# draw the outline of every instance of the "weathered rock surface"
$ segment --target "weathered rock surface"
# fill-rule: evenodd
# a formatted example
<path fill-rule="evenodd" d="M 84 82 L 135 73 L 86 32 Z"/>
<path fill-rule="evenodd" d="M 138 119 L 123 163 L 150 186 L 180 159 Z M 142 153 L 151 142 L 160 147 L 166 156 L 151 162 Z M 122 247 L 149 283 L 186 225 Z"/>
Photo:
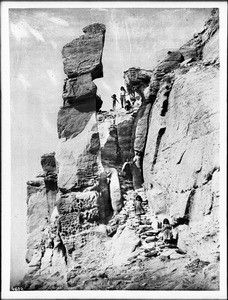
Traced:
<path fill-rule="evenodd" d="M 41 162 L 44 172 L 37 180 L 28 182 L 28 249 L 26 257 L 30 270 L 27 280 L 28 288 L 32 290 L 40 288 L 42 284 L 36 278 L 36 270 L 43 276 L 52 274 L 55 279 L 55 273 L 61 273 L 65 276 L 67 269 L 74 259 L 76 250 L 80 249 L 85 239 L 83 232 L 100 222 L 104 222 L 113 212 L 111 204 L 107 174 L 103 170 L 100 157 L 100 141 L 96 121 L 96 112 L 101 108 L 102 100 L 96 94 L 97 89 L 92 80 L 102 76 L 102 65 L 101 61 L 104 42 L 105 26 L 97 23 L 83 29 L 85 35 L 66 45 L 63 49 L 64 69 L 68 77 L 65 81 L 63 91 L 63 105 L 60 109 L 58 116 L 58 134 L 60 139 L 56 153 L 42 155 Z M 34 276 L 34 281 L 30 282 L 31 276 Z M 57 178 L 56 169 L 59 173 Z"/>
<path fill-rule="evenodd" d="M 85 35 L 77 39 L 63 47 L 64 69 L 69 78 L 65 80 L 63 91 L 64 106 L 59 111 L 57 124 L 58 126 L 58 134 L 60 139 L 56 155 L 59 166 L 58 183 L 58 187 L 63 191 L 71 191 L 72 189 L 81 190 L 94 185 L 94 181 L 99 178 L 101 172 L 100 155 L 100 143 L 96 121 L 96 112 L 102 103 L 101 99 L 96 94 L 96 87 L 92 80 L 98 77 L 102 76 L 102 65 L 101 61 L 104 42 L 105 25 L 96 23 L 89 26 L 84 29 Z"/>
<path fill-rule="evenodd" d="M 161 87 L 152 111 L 150 127 L 148 135 L 146 151 L 143 163 L 146 186 L 152 184 L 154 188 L 158 187 L 162 192 L 164 214 L 168 212 L 175 214 L 179 217 L 183 217 L 187 206 L 187 202 L 191 203 L 198 192 L 198 187 L 201 194 L 199 205 L 202 205 L 202 193 L 211 180 L 206 179 L 209 173 L 213 178 L 213 173 L 219 169 L 218 153 L 219 147 L 218 133 L 219 127 L 219 115 L 217 99 L 219 85 L 218 84 L 218 70 L 213 67 L 203 68 L 195 67 L 185 74 L 176 75 L 173 86 L 168 98 L 165 96 L 166 90 L 166 81 Z M 195 216 L 199 219 L 208 212 L 197 206 Z M 162 114 L 163 104 L 167 100 L 167 113 L 163 116 Z M 161 206 L 161 201 L 154 200 L 153 204 Z M 211 205 L 209 200 L 208 207 Z M 156 207 L 153 207 L 156 212 Z"/>
<path fill-rule="evenodd" d="M 83 74 L 91 73 L 93 79 L 103 77 L 103 68 L 101 63 L 104 41 L 104 36 L 106 29 L 103 24 L 96 23 L 83 28 L 84 35 L 76 39 L 64 46 L 62 51 L 64 67 L 64 71 L 69 78 L 76 77 Z"/>
<path fill-rule="evenodd" d="M 124 162 L 133 158 L 133 144 L 132 140 L 134 123 L 136 111 L 132 111 L 127 114 L 125 110 L 121 110 L 119 111 L 113 112 L 106 116 L 104 114 L 103 116 L 99 115 L 98 118 L 98 129 L 100 138 L 101 148 L 101 158 L 103 166 L 119 168 Z"/>
<path fill-rule="evenodd" d="M 66 139 L 75 137 L 83 131 L 91 118 L 94 114 L 95 108 L 95 103 L 93 104 L 91 108 L 91 103 L 86 103 L 82 102 L 80 106 L 75 107 L 67 107 L 61 108 L 58 114 L 58 124 L 57 122 L 58 130 L 58 134 L 60 139 L 62 138 L 66 138 Z"/>
<path fill-rule="evenodd" d="M 216 254 L 211 259 L 191 257 L 186 252 L 168 248 L 157 247 L 155 243 L 144 243 L 141 236 L 147 232 L 151 232 L 151 224 L 134 227 L 141 230 L 135 230 L 133 226 L 129 226 L 136 217 L 136 216 L 129 211 L 133 201 L 134 192 L 129 190 L 125 207 L 132 215 L 123 225 L 119 225 L 116 233 L 112 238 L 108 238 L 105 231 L 105 225 L 95 226 L 81 232 L 74 241 L 78 246 L 72 254 L 72 259 L 68 258 L 66 271 L 66 265 L 62 264 L 62 252 L 53 251 L 52 249 L 46 248 L 39 271 L 40 273 L 27 274 L 24 283 L 23 288 L 29 290 L 61 289 L 84 290 L 107 290 L 111 289 L 130 290 L 134 289 L 141 290 L 181 290 L 185 289 L 200 290 L 218 290 L 219 271 Z M 45 270 L 43 267 L 56 262 L 57 259 L 59 264 L 49 267 Z M 144 206 L 145 210 L 149 207 Z M 39 256 L 36 261 L 39 262 Z M 50 272 L 46 272 L 49 268 Z"/>
<path fill-rule="evenodd" d="M 219 71 L 216 64 L 218 56 L 216 41 L 216 33 L 209 27 L 205 31 L 206 37 L 203 37 L 199 47 L 206 60 L 211 62 L 206 65 L 202 62 L 188 64 L 167 75 L 161 80 L 158 94 L 151 111 L 150 123 L 143 165 L 143 170 L 145 185 L 148 189 L 148 200 L 155 213 L 173 216 L 189 222 L 188 231 L 183 231 L 179 238 L 180 243 L 186 241 L 185 247 L 189 251 L 195 251 L 200 255 L 205 253 L 205 243 L 200 242 L 203 238 L 198 230 L 193 229 L 206 226 L 208 230 L 207 240 L 210 245 L 209 249 L 211 253 L 215 250 L 219 243 L 217 239 L 218 229 L 217 222 L 219 218 L 218 211 L 219 187 L 219 105 L 218 101 L 219 89 Z M 213 14 L 216 20 L 212 22 L 217 30 L 217 14 Z M 190 234 L 193 244 L 186 242 Z M 206 38 L 213 35 L 213 40 Z"/>
<path fill-rule="evenodd" d="M 41 164 L 44 171 L 45 172 L 55 172 L 56 170 L 56 164 L 55 157 L 55 153 L 53 152 L 54 153 L 46 154 L 42 155 L 41 160 Z"/>
<path fill-rule="evenodd" d="M 116 117 L 117 132 L 118 138 L 118 144 L 120 148 L 121 153 L 121 157 L 123 164 L 127 160 L 131 160 L 133 157 L 132 148 L 133 150 L 133 141 L 132 137 L 133 133 L 133 126 L 135 119 L 135 113 L 130 113 L 128 114 L 119 112 Z"/>
<path fill-rule="evenodd" d="M 143 102 L 136 116 L 134 134 L 134 150 L 140 151 L 143 158 L 138 168 L 133 168 L 133 183 L 135 188 L 139 188 L 143 181 L 146 189 L 150 206 L 155 213 L 172 216 L 194 224 L 194 222 L 203 223 L 205 219 L 215 222 L 218 218 L 218 189 L 219 157 L 219 109 L 218 96 L 219 92 L 218 47 L 218 10 L 212 10 L 212 14 L 203 31 L 197 34 L 178 51 L 169 51 L 166 58 L 152 71 L 143 70 L 132 68 L 123 73 L 128 90 L 134 90 L 141 94 Z"/>
<path fill-rule="evenodd" d="M 121 163 L 121 150 L 119 145 L 117 132 L 117 128 L 116 124 L 110 124 L 110 127 L 108 128 L 109 134 L 106 138 L 107 138 L 105 142 L 103 147 L 101 147 L 101 158 L 103 166 L 109 166 L 114 167 Z"/>
<path fill-rule="evenodd" d="M 54 171 L 55 167 L 55 161 L 54 154 L 45 154 L 41 159 L 42 167 L 48 172 L 39 177 L 35 178 L 35 180 L 27 182 L 27 217 L 28 215 L 27 224 L 27 234 L 28 232 L 27 246 L 26 261 L 29 265 L 29 273 L 33 272 L 39 269 L 42 263 L 42 259 L 45 249 L 45 241 L 47 238 L 47 232 L 50 221 L 51 215 L 54 209 L 56 200 L 57 188 L 57 178 L 56 173 L 48 173 L 49 170 Z"/>
<path fill-rule="evenodd" d="M 58 147 L 56 153 L 56 159 L 59 165 L 58 182 L 58 186 L 60 189 L 65 191 L 75 189 L 79 190 L 94 185 L 94 181 L 99 178 L 100 171 L 99 146 L 99 138 L 97 134 L 96 125 L 95 114 L 93 114 L 83 130 L 77 136 L 67 140 L 61 139 L 59 142 Z"/>
<path fill-rule="evenodd" d="M 85 74 L 73 78 L 65 79 L 64 87 L 63 92 L 63 99 L 66 99 L 72 105 L 79 102 L 79 101 L 83 101 L 83 100 L 88 102 L 91 97 L 93 100 L 96 95 L 97 88 L 95 84 L 93 82 L 91 73 L 87 73 L 89 74 Z M 81 110 L 85 110 L 85 108 L 80 106 Z M 88 105 L 87 106 L 87 110 L 89 110 L 90 109 Z"/>
<path fill-rule="evenodd" d="M 110 254 L 110 259 L 112 259 L 112 264 L 115 266 L 122 265 L 122 264 L 127 262 L 127 260 L 134 251 L 139 244 L 140 241 L 134 230 L 130 229 L 126 227 L 122 230 L 118 231 L 116 235 L 113 238 L 112 242 L 112 246 Z"/>

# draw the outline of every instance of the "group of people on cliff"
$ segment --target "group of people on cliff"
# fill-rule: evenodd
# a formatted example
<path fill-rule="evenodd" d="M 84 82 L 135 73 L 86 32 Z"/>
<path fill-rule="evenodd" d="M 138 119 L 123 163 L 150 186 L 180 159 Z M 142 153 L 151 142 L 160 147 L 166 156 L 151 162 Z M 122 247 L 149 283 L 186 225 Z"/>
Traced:
<path fill-rule="evenodd" d="M 123 86 L 121 86 L 120 89 L 120 97 L 118 101 L 116 94 L 114 94 L 111 96 L 112 100 L 113 111 L 115 111 L 116 110 L 117 102 L 120 103 L 121 106 L 122 109 L 123 107 L 126 111 L 130 111 L 133 106 L 134 106 L 137 101 L 135 94 L 136 93 L 127 93 L 127 92 Z M 129 99 L 127 99 L 127 96 L 129 96 Z M 120 102 L 119 101 L 120 99 Z"/>

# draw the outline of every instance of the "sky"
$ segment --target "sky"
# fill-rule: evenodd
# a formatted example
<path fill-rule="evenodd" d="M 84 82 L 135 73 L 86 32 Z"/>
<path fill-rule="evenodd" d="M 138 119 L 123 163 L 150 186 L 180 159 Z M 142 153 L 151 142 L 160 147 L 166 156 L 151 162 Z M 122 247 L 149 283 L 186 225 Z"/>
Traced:
<path fill-rule="evenodd" d="M 63 67 L 61 51 L 64 45 L 83 34 L 82 28 L 96 22 L 106 24 L 106 34 L 102 61 L 103 63 L 104 77 L 94 81 L 98 88 L 98 93 L 104 102 L 102 109 L 107 110 L 111 108 L 111 97 L 113 93 L 119 95 L 119 89 L 123 84 L 123 72 L 131 67 L 138 67 L 152 70 L 169 49 L 177 49 L 190 39 L 197 32 L 201 30 L 210 13 L 210 8 L 195 9 L 183 8 L 165 8 L 161 9 L 155 8 L 105 8 L 105 2 L 103 8 L 78 8 L 10 9 L 9 14 L 10 77 L 11 144 L 11 272 L 13 282 L 23 277 L 26 265 L 25 261 L 26 243 L 26 181 L 32 179 L 41 171 L 40 158 L 42 154 L 55 151 L 58 142 L 57 131 L 57 115 L 59 108 L 62 104 L 62 93 L 63 81 L 66 77 L 63 71 Z"/>

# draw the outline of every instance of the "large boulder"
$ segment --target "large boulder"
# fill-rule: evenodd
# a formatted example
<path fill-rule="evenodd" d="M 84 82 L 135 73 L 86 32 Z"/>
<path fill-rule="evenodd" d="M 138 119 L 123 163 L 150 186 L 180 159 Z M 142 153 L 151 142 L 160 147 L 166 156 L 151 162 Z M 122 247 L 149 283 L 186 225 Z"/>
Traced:
<path fill-rule="evenodd" d="M 65 79 L 63 91 L 63 99 L 68 101 L 68 105 L 69 103 L 71 105 L 76 104 L 80 101 L 94 99 L 96 96 L 97 87 L 96 86 L 93 82 L 91 73 L 87 73 L 89 74 L 84 74 L 80 76 L 73 78 Z"/>
<path fill-rule="evenodd" d="M 91 73 L 93 79 L 103 77 L 103 69 L 101 61 L 104 43 L 105 29 L 106 31 L 104 24 L 95 23 L 84 28 L 83 30 L 85 34 L 76 39 L 69 43 L 64 46 L 62 52 L 63 57 L 64 71 L 66 75 L 70 78 L 79 76 L 87 73 Z"/>
<path fill-rule="evenodd" d="M 128 92 L 132 93 L 132 92 L 136 91 L 142 98 L 143 102 L 145 99 L 145 94 L 144 92 L 145 90 L 148 86 L 150 82 L 153 72 L 151 71 L 146 70 L 132 67 L 133 68 L 130 68 L 124 72 L 124 78 L 125 82 Z"/>
<path fill-rule="evenodd" d="M 57 125 L 58 129 L 58 133 L 59 139 L 66 138 L 66 139 L 75 137 L 83 131 L 93 115 L 94 115 L 95 109 L 95 101 L 93 106 L 90 102 L 83 102 L 79 105 L 70 107 L 63 107 L 59 110 L 58 115 Z"/>
<path fill-rule="evenodd" d="M 46 172 L 55 172 L 56 170 L 56 163 L 55 158 L 55 154 L 54 152 L 52 153 L 45 154 L 41 156 L 41 165 L 45 173 Z"/>
<path fill-rule="evenodd" d="M 109 254 L 110 260 L 114 266 L 120 266 L 127 262 L 127 261 L 132 255 L 136 248 L 140 243 L 140 240 L 135 231 L 130 229 L 126 227 L 121 231 L 120 229 L 113 238 L 112 242 L 112 246 Z"/>

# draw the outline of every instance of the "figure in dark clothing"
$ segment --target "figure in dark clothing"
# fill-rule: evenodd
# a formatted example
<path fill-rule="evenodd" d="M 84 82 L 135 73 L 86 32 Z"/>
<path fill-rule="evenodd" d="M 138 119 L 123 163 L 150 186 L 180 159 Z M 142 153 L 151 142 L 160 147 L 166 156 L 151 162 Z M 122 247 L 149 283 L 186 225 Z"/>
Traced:
<path fill-rule="evenodd" d="M 135 207 L 135 214 L 139 216 L 143 214 L 145 214 L 145 212 L 142 206 L 142 199 L 140 195 L 137 195 L 135 199 L 134 205 Z"/>
<path fill-rule="evenodd" d="M 111 96 L 113 100 L 113 108 L 114 112 L 116 108 L 116 103 L 119 102 L 117 99 L 116 95 L 114 94 Z"/>
<path fill-rule="evenodd" d="M 128 111 L 131 109 L 131 104 L 129 100 L 126 101 L 125 110 Z"/>

